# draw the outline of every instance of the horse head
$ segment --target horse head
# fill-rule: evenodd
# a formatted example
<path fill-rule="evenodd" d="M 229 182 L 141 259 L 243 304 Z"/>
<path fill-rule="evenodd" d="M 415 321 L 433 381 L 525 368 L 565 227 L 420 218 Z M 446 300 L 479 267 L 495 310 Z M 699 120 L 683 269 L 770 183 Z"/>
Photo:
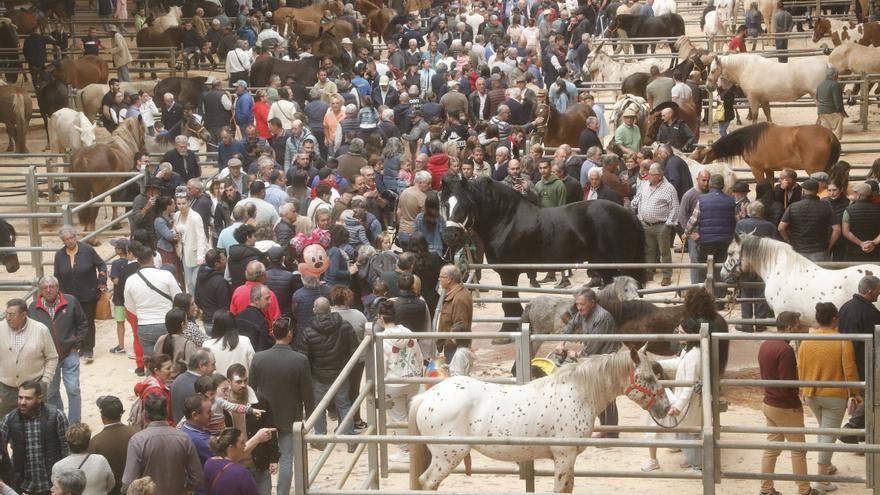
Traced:
<path fill-rule="evenodd" d="M 183 131 L 184 135 L 195 137 L 207 143 L 213 144 L 213 138 L 209 130 L 205 127 L 203 123 L 195 114 L 190 114 L 187 119 Z"/>
<path fill-rule="evenodd" d="M 817 21 L 814 24 L 813 29 L 813 33 L 812 42 L 817 43 L 820 39 L 826 35 L 830 34 L 831 30 L 830 22 L 827 18 L 819 17 Z"/>
<path fill-rule="evenodd" d="M 702 164 L 710 163 L 715 159 L 712 155 L 712 146 L 710 143 L 709 145 L 697 147 L 693 153 L 691 154 L 690 159 L 694 160 Z"/>
<path fill-rule="evenodd" d="M 720 276 L 721 280 L 726 283 L 736 283 L 743 272 L 742 267 L 742 246 L 746 236 L 742 236 L 738 233 L 734 233 L 734 237 L 728 247 L 727 254 L 727 258 L 721 269 Z"/>
<path fill-rule="evenodd" d="M 458 249 L 464 245 L 468 237 L 467 230 L 473 226 L 475 205 L 470 189 L 471 181 L 462 179 L 452 175 L 447 175 L 442 179 L 441 196 L 441 206 L 446 223 L 446 227 L 443 237 L 445 244 L 453 249 Z"/>
<path fill-rule="evenodd" d="M 630 348 L 629 352 L 633 367 L 629 374 L 629 382 L 623 394 L 657 419 L 665 417 L 669 411 L 670 403 L 663 387 L 654 373 L 653 364 L 647 356 L 647 344 L 640 349 Z"/>
<path fill-rule="evenodd" d="M 716 56 L 714 61 L 709 72 L 706 83 L 707 83 L 707 88 L 710 91 L 715 91 L 718 86 L 718 82 L 724 72 L 724 60 L 722 56 Z"/>
<path fill-rule="evenodd" d="M 0 220 L 0 246 L 5 247 L 14 247 L 16 240 L 16 232 L 13 226 L 5 220 Z M 8 273 L 13 273 L 19 270 L 20 266 L 18 257 L 16 253 L 11 251 L 7 251 L 0 253 L 0 257 Z"/>
<path fill-rule="evenodd" d="M 600 304 L 611 302 L 620 302 L 642 298 L 638 291 L 639 287 L 638 281 L 631 277 L 627 276 L 616 276 L 611 283 L 601 288 L 597 293 Z"/>
<path fill-rule="evenodd" d="M 344 14 L 343 13 L 344 8 L 343 3 L 337 0 L 327 1 L 324 5 L 324 7 L 336 16 L 340 16 Z"/>
<path fill-rule="evenodd" d="M 80 133 L 80 139 L 83 146 L 91 146 L 95 144 L 96 140 L 95 131 L 96 125 L 91 122 L 82 112 L 78 112 L 78 122 L 74 127 L 75 130 Z"/>

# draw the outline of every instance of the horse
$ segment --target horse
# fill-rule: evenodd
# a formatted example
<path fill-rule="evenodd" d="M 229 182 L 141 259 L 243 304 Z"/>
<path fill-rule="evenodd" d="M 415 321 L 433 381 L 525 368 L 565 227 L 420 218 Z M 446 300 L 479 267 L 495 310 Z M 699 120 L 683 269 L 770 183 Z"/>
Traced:
<path fill-rule="evenodd" d="M 736 235 L 728 248 L 728 256 L 721 270 L 721 276 L 723 280 L 733 283 L 743 274 L 757 274 L 765 283 L 764 291 L 767 303 L 777 315 L 783 311 L 795 311 L 800 313 L 802 321 L 811 326 L 818 326 L 815 317 L 815 305 L 820 302 L 832 302 L 839 308 L 858 292 L 859 281 L 866 275 L 880 273 L 880 265 L 866 264 L 837 269 L 824 269 L 796 252 L 789 244 L 771 239 L 748 235 Z"/>
<path fill-rule="evenodd" d="M 319 23 L 324 14 L 324 10 L 329 10 L 334 16 L 341 16 L 343 13 L 343 3 L 337 0 L 325 0 L 323 1 L 303 8 L 283 7 L 276 9 L 273 14 L 272 18 L 275 25 L 282 25 L 288 18 L 294 18 Z"/>
<path fill-rule="evenodd" d="M 105 84 L 94 83 L 88 85 L 76 93 L 74 100 L 76 109 L 83 112 L 90 121 L 94 122 L 101 109 L 101 103 L 103 98 L 109 91 L 109 85 Z M 148 81 L 120 82 L 120 91 L 127 93 L 137 93 L 142 90 L 152 92 L 156 84 L 155 81 Z"/>
<path fill-rule="evenodd" d="M 108 81 L 109 73 L 109 67 L 107 61 L 95 55 L 86 55 L 74 60 L 66 55 L 60 60 L 56 60 L 50 65 L 52 77 L 74 88 L 79 89 L 83 88 L 89 84 L 96 83 L 104 84 Z"/>
<path fill-rule="evenodd" d="M 621 94 L 629 94 L 645 98 L 646 96 L 646 89 L 651 77 L 649 72 L 637 72 L 627 75 L 621 82 Z M 685 60 L 672 68 L 661 72 L 661 76 L 670 77 L 677 72 L 687 76 L 695 67 L 694 61 L 689 60 Z"/>
<path fill-rule="evenodd" d="M 397 15 L 397 11 L 393 9 L 384 7 L 383 3 L 370 0 L 357 0 L 356 5 L 358 11 L 366 14 L 366 20 L 364 24 L 368 32 L 375 34 L 378 38 L 378 42 L 382 43 L 385 32 L 388 28 L 392 20 Z"/>
<path fill-rule="evenodd" d="M 47 139 L 47 147 L 50 140 L 49 133 L 49 117 L 57 111 L 67 106 L 69 98 L 69 90 L 66 84 L 57 80 L 44 71 L 36 73 L 34 82 L 35 90 L 39 111 L 45 127 Z"/>
<path fill-rule="evenodd" d="M 0 121 L 5 124 L 9 141 L 7 152 L 28 153 L 27 142 L 27 133 L 32 112 L 32 101 L 27 91 L 18 86 L 1 86 L 0 91 Z"/>
<path fill-rule="evenodd" d="M 291 32 L 297 35 L 299 39 L 305 42 L 312 42 L 318 39 L 322 31 L 322 27 L 320 24 L 313 21 L 303 20 L 290 17 L 284 25 L 284 31 L 280 34 L 287 36 Z"/>
<path fill-rule="evenodd" d="M 660 59 L 654 58 L 641 59 L 636 61 L 630 62 L 619 61 L 614 59 L 606 52 L 602 50 L 605 42 L 604 39 L 588 56 L 586 61 L 582 69 L 582 73 L 590 74 L 591 80 L 595 82 L 604 81 L 608 81 L 615 82 L 623 80 L 628 75 L 639 72 L 648 72 L 652 66 L 663 67 L 665 63 Z"/>
<path fill-rule="evenodd" d="M 308 57 L 295 61 L 286 61 L 271 57 L 258 60 L 252 66 L 250 72 L 250 85 L 253 87 L 260 87 L 267 86 L 272 75 L 277 75 L 283 80 L 289 76 L 293 76 L 296 81 L 307 86 L 313 86 L 317 81 L 317 74 L 320 67 L 320 59 L 317 57 Z"/>
<path fill-rule="evenodd" d="M 463 181 L 453 177 L 443 177 L 441 195 L 446 214 L 445 244 L 455 250 L 463 246 L 468 236 L 468 229 L 473 229 L 483 242 L 489 263 L 551 263 L 591 261 L 598 263 L 644 263 L 644 232 L 641 224 L 631 211 L 613 202 L 602 200 L 578 202 L 555 208 L 540 208 L 509 187 L 486 178 L 481 178 L 474 181 Z M 645 279 L 644 269 L 598 270 L 604 281 L 610 282 L 615 275 L 629 275 L 641 284 Z M 522 269 L 497 270 L 504 286 L 515 286 Z M 505 317 L 520 317 L 523 309 L 518 303 L 503 303 Z M 503 291 L 503 297 L 517 297 L 515 291 Z M 506 323 L 502 328 L 516 329 L 516 324 Z"/>
<path fill-rule="evenodd" d="M 704 148 L 698 148 L 691 157 L 698 162 L 707 163 L 720 158 L 741 157 L 749 166 L 758 184 L 765 180 L 772 185 L 774 178 L 774 172 L 787 168 L 806 170 L 808 174 L 820 171 L 827 171 L 839 159 L 841 148 L 840 142 L 830 130 L 819 125 L 781 126 L 770 123 L 761 123 L 739 128 Z"/>
<path fill-rule="evenodd" d="M 158 32 L 162 32 L 173 27 L 179 27 L 181 19 L 183 16 L 182 8 L 178 6 L 171 6 L 166 14 L 156 17 L 151 28 Z"/>
<path fill-rule="evenodd" d="M 6 220 L 0 219 L 0 247 L 14 247 L 16 240 L 16 232 L 13 226 L 8 222 Z M 20 267 L 18 256 L 14 251 L 5 251 L 0 253 L 0 260 L 4 265 L 8 273 L 12 273 L 17 272 Z"/>
<path fill-rule="evenodd" d="M 431 0 L 407 0 L 406 5 L 406 13 L 408 13 L 426 10 L 431 8 L 432 3 Z"/>
<path fill-rule="evenodd" d="M 827 64 L 823 57 L 794 58 L 787 63 L 782 63 L 754 54 L 741 53 L 732 55 L 717 55 L 707 80 L 707 86 L 710 91 L 715 91 L 721 76 L 741 87 L 749 102 L 750 110 L 749 118 L 753 123 L 757 122 L 759 107 L 763 108 L 767 121 L 771 121 L 770 101 L 794 101 L 807 93 L 815 99 L 816 88 L 826 77 Z"/>
<path fill-rule="evenodd" d="M 148 26 L 143 28 L 136 33 L 136 44 L 139 50 L 138 58 L 140 63 L 145 69 L 148 64 L 150 68 L 155 68 L 155 59 L 158 58 L 162 61 L 168 60 L 169 69 L 171 69 L 171 64 L 177 61 L 171 61 L 162 54 L 157 55 L 152 53 L 140 52 L 140 49 L 159 48 L 181 48 L 184 35 L 184 29 L 178 26 L 173 26 L 163 30 Z M 152 79 L 156 81 L 156 73 L 152 72 Z"/>
<path fill-rule="evenodd" d="M 708 170 L 711 175 L 721 175 L 724 179 L 724 187 L 723 191 L 727 194 L 732 195 L 732 189 L 737 180 L 736 174 L 730 164 L 723 162 L 717 161 L 707 164 L 703 164 L 689 157 L 679 150 L 673 149 L 673 153 L 684 161 L 688 166 L 692 179 L 693 183 L 697 184 L 697 175 L 703 170 Z"/>
<path fill-rule="evenodd" d="M 125 119 L 112 134 L 113 138 L 110 144 L 97 144 L 79 149 L 73 153 L 71 161 L 71 172 L 126 172 L 131 171 L 135 153 L 143 149 L 145 142 L 145 127 L 140 116 L 137 118 Z M 74 189 L 74 202 L 84 202 L 103 191 L 109 190 L 124 181 L 123 177 L 72 177 L 69 182 Z M 98 207 L 84 208 L 79 214 L 80 222 L 87 231 L 94 231 Z"/>
<path fill-rule="evenodd" d="M 561 334 L 566 325 L 571 319 L 575 310 L 572 297 L 561 297 L 545 295 L 540 295 L 533 298 L 524 308 L 521 323 L 530 325 L 531 334 Z M 597 291 L 598 300 L 600 305 L 604 302 L 613 301 L 635 300 L 641 297 L 638 291 L 638 283 L 632 277 L 620 276 L 614 278 L 612 283 Z M 542 343 L 533 341 L 530 345 L 531 351 L 531 358 L 535 356 Z"/>
<path fill-rule="evenodd" d="M 612 32 L 620 30 L 624 31 L 627 37 L 632 39 L 643 38 L 677 38 L 685 34 L 685 26 L 682 17 L 677 14 L 671 13 L 660 16 L 648 17 L 638 15 L 626 14 L 617 15 L 612 21 L 608 29 Z M 633 51 L 637 54 L 647 53 L 647 44 L 633 44 Z M 670 51 L 675 52 L 674 42 L 669 42 Z M 651 51 L 654 52 L 656 44 L 651 44 Z"/>
<path fill-rule="evenodd" d="M 543 140 L 544 146 L 558 146 L 562 144 L 577 146 L 581 133 L 586 127 L 586 118 L 596 115 L 591 106 L 584 103 L 578 103 L 569 107 L 563 114 L 556 110 L 552 103 L 548 103 L 540 107 L 535 117 L 543 117 L 545 129 Z"/>
<path fill-rule="evenodd" d="M 63 153 L 94 145 L 96 141 L 95 132 L 95 125 L 81 112 L 67 108 L 62 108 L 53 113 L 50 119 L 48 128 L 49 136 L 49 147 L 53 153 Z"/>
<path fill-rule="evenodd" d="M 854 73 L 858 74 L 864 72 L 870 74 L 880 71 L 880 47 L 865 46 L 861 44 L 849 41 L 847 41 L 834 48 L 828 58 L 828 63 L 842 74 Z M 856 82 L 851 90 L 847 90 L 848 96 L 854 93 L 859 93 L 861 84 Z"/>
<path fill-rule="evenodd" d="M 355 33 L 354 26 L 348 21 L 340 19 L 333 19 L 332 21 L 322 26 L 322 33 L 329 33 L 340 40 L 344 38 L 353 38 Z"/>
<path fill-rule="evenodd" d="M 163 153 L 175 148 L 175 139 L 178 135 L 182 135 L 188 138 L 195 138 L 204 143 L 208 143 L 215 144 L 209 130 L 206 128 L 198 118 L 192 115 L 184 116 L 178 124 L 178 129 L 173 128 L 157 136 L 145 136 L 145 147 L 147 152 L 152 153 Z"/>
<path fill-rule="evenodd" d="M 47 20 L 45 16 L 42 12 L 22 9 L 13 9 L 5 14 L 17 27 L 19 34 L 26 35 L 32 34 L 38 26 L 45 31 L 47 24 Z"/>
<path fill-rule="evenodd" d="M 314 58 L 321 58 L 326 57 L 339 63 L 342 51 L 341 40 L 332 33 L 324 31 L 317 41 L 313 42 L 311 45 Z"/>
<path fill-rule="evenodd" d="M 725 24 L 722 20 L 717 9 L 705 13 L 701 23 L 701 29 L 707 40 L 707 49 L 719 52 L 724 49 L 726 38 L 732 35 Z"/>
<path fill-rule="evenodd" d="M 646 120 L 646 126 L 642 129 L 643 139 L 642 141 L 643 145 L 651 145 L 655 140 L 662 123 L 661 113 L 663 109 L 670 108 L 674 110 L 674 119 L 680 119 L 684 121 L 695 135 L 698 142 L 700 134 L 701 109 L 696 107 L 692 100 L 688 99 L 682 106 L 674 102 L 665 102 L 652 109 Z"/>
<path fill-rule="evenodd" d="M 863 45 L 876 47 L 880 46 L 880 22 L 876 21 L 861 24 L 857 24 L 852 21 L 841 21 L 824 17 L 820 17 L 814 24 L 812 42 L 817 43 L 825 36 L 829 36 L 834 46 L 838 46 L 845 41 L 850 41 Z"/>
<path fill-rule="evenodd" d="M 675 0 L 655 0 L 652 6 L 654 16 L 661 16 L 667 14 L 672 14 L 677 13 L 677 5 Z"/>
<path fill-rule="evenodd" d="M 491 384 L 466 376 L 458 376 L 447 379 L 413 399 L 409 409 L 408 426 L 410 435 L 494 437 L 518 436 L 525 437 L 590 438 L 596 417 L 616 396 L 625 395 L 656 418 L 664 418 L 670 406 L 664 390 L 653 373 L 652 364 L 644 350 L 622 348 L 619 352 L 592 356 L 572 365 L 562 367 L 553 374 L 522 385 Z M 540 458 L 554 459 L 554 492 L 571 493 L 574 483 L 574 468 L 576 457 L 586 448 L 547 446 L 412 444 L 410 452 L 410 488 L 417 490 L 434 490 L 473 449 L 490 458 L 511 462 L 525 462 Z M 565 398 L 565 407 L 560 407 L 560 402 L 551 398 Z"/>
<path fill-rule="evenodd" d="M 204 11 L 204 15 L 209 18 L 217 16 L 222 13 L 222 9 L 220 5 L 209 0 L 187 0 L 182 7 L 182 16 L 185 18 L 190 18 L 194 16 L 197 8 L 202 8 Z"/>
<path fill-rule="evenodd" d="M 157 83 L 154 88 L 154 94 L 156 101 L 161 102 L 164 94 L 171 93 L 177 102 L 184 106 L 188 103 L 198 109 L 202 104 L 203 93 L 206 85 L 209 84 L 209 78 L 204 76 L 188 77 L 190 78 L 173 77 L 165 78 Z"/>
<path fill-rule="evenodd" d="M 18 72 L 23 66 L 19 52 L 19 42 L 18 33 L 16 25 L 7 18 L 0 18 L 0 69 L 7 71 L 4 75 L 6 80 L 11 83 L 15 83 L 18 79 Z"/>
<path fill-rule="evenodd" d="M 680 64 L 673 69 L 673 73 L 683 64 L 688 61 L 692 62 L 697 69 L 704 73 L 710 67 L 715 58 L 715 53 L 710 50 L 696 47 L 688 36 L 684 35 L 679 37 L 675 42 L 675 46 L 679 56 Z"/>

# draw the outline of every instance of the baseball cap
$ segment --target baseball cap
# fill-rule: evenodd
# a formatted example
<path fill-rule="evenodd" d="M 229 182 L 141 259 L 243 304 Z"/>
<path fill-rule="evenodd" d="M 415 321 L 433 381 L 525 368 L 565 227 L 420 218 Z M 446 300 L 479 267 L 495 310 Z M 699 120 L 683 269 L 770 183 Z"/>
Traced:
<path fill-rule="evenodd" d="M 113 247 L 127 251 L 129 247 L 130 243 L 129 239 L 123 238 L 116 238 L 118 239 L 111 240 L 110 243 Z"/>
<path fill-rule="evenodd" d="M 101 415 L 107 418 L 120 418 L 125 410 L 121 401 L 118 397 L 110 395 L 100 397 L 96 400 L 96 404 L 100 411 Z"/>
<path fill-rule="evenodd" d="M 818 192 L 819 186 L 818 180 L 811 179 L 806 179 L 800 186 L 805 190 L 813 192 Z"/>
<path fill-rule="evenodd" d="M 227 161 L 227 167 L 242 167 L 242 164 L 243 165 L 241 160 L 237 158 L 232 158 Z"/>
<path fill-rule="evenodd" d="M 278 245 L 275 245 L 268 250 L 267 254 L 270 260 L 276 261 L 280 261 L 284 255 L 284 251 L 282 247 Z"/>

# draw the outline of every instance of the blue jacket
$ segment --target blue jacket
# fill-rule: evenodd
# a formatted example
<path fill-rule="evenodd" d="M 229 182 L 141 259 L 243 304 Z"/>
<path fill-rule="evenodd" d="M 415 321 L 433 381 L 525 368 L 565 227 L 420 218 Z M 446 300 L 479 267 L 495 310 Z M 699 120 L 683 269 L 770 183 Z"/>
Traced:
<path fill-rule="evenodd" d="M 254 115 L 253 111 L 254 103 L 253 99 L 249 91 L 245 91 L 236 99 L 235 108 L 235 119 L 237 124 L 241 127 L 243 127 L 254 122 Z"/>
<path fill-rule="evenodd" d="M 419 213 L 416 218 L 414 227 L 416 232 L 421 232 L 424 236 L 428 244 L 429 251 L 442 255 L 443 251 L 443 233 L 445 230 L 445 221 L 442 217 L 438 218 L 437 224 L 435 225 L 434 229 L 430 229 L 424 221 L 424 213 Z"/>
<path fill-rule="evenodd" d="M 328 287 L 336 285 L 350 285 L 351 280 L 351 276 L 348 270 L 348 264 L 347 259 L 340 247 L 333 246 L 327 250 L 328 258 L 328 268 L 324 275 L 324 279 Z"/>
<path fill-rule="evenodd" d="M 218 144 L 217 148 L 218 158 L 218 166 L 219 170 L 224 169 L 227 165 L 228 160 L 236 154 L 240 154 L 242 157 L 246 157 L 246 149 L 243 141 L 234 139 L 230 145 L 226 145 L 221 140 Z"/>
<path fill-rule="evenodd" d="M 707 193 L 699 196 L 698 201 L 700 210 L 699 219 L 699 244 L 728 243 L 732 240 L 736 225 L 735 214 L 735 200 L 717 189 L 712 189 Z"/>

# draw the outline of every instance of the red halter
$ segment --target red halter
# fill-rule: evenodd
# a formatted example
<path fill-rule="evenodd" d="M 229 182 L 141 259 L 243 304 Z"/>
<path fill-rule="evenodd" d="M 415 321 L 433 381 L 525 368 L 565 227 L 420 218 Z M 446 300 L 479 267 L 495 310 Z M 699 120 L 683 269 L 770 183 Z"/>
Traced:
<path fill-rule="evenodd" d="M 647 405 L 642 407 L 645 410 L 649 410 L 659 395 L 660 396 L 666 393 L 662 385 L 655 393 L 642 385 L 638 384 L 634 381 L 634 368 L 629 371 L 629 384 L 625 390 L 624 394 L 627 395 L 634 390 L 638 391 L 651 398 L 650 399 Z"/>

